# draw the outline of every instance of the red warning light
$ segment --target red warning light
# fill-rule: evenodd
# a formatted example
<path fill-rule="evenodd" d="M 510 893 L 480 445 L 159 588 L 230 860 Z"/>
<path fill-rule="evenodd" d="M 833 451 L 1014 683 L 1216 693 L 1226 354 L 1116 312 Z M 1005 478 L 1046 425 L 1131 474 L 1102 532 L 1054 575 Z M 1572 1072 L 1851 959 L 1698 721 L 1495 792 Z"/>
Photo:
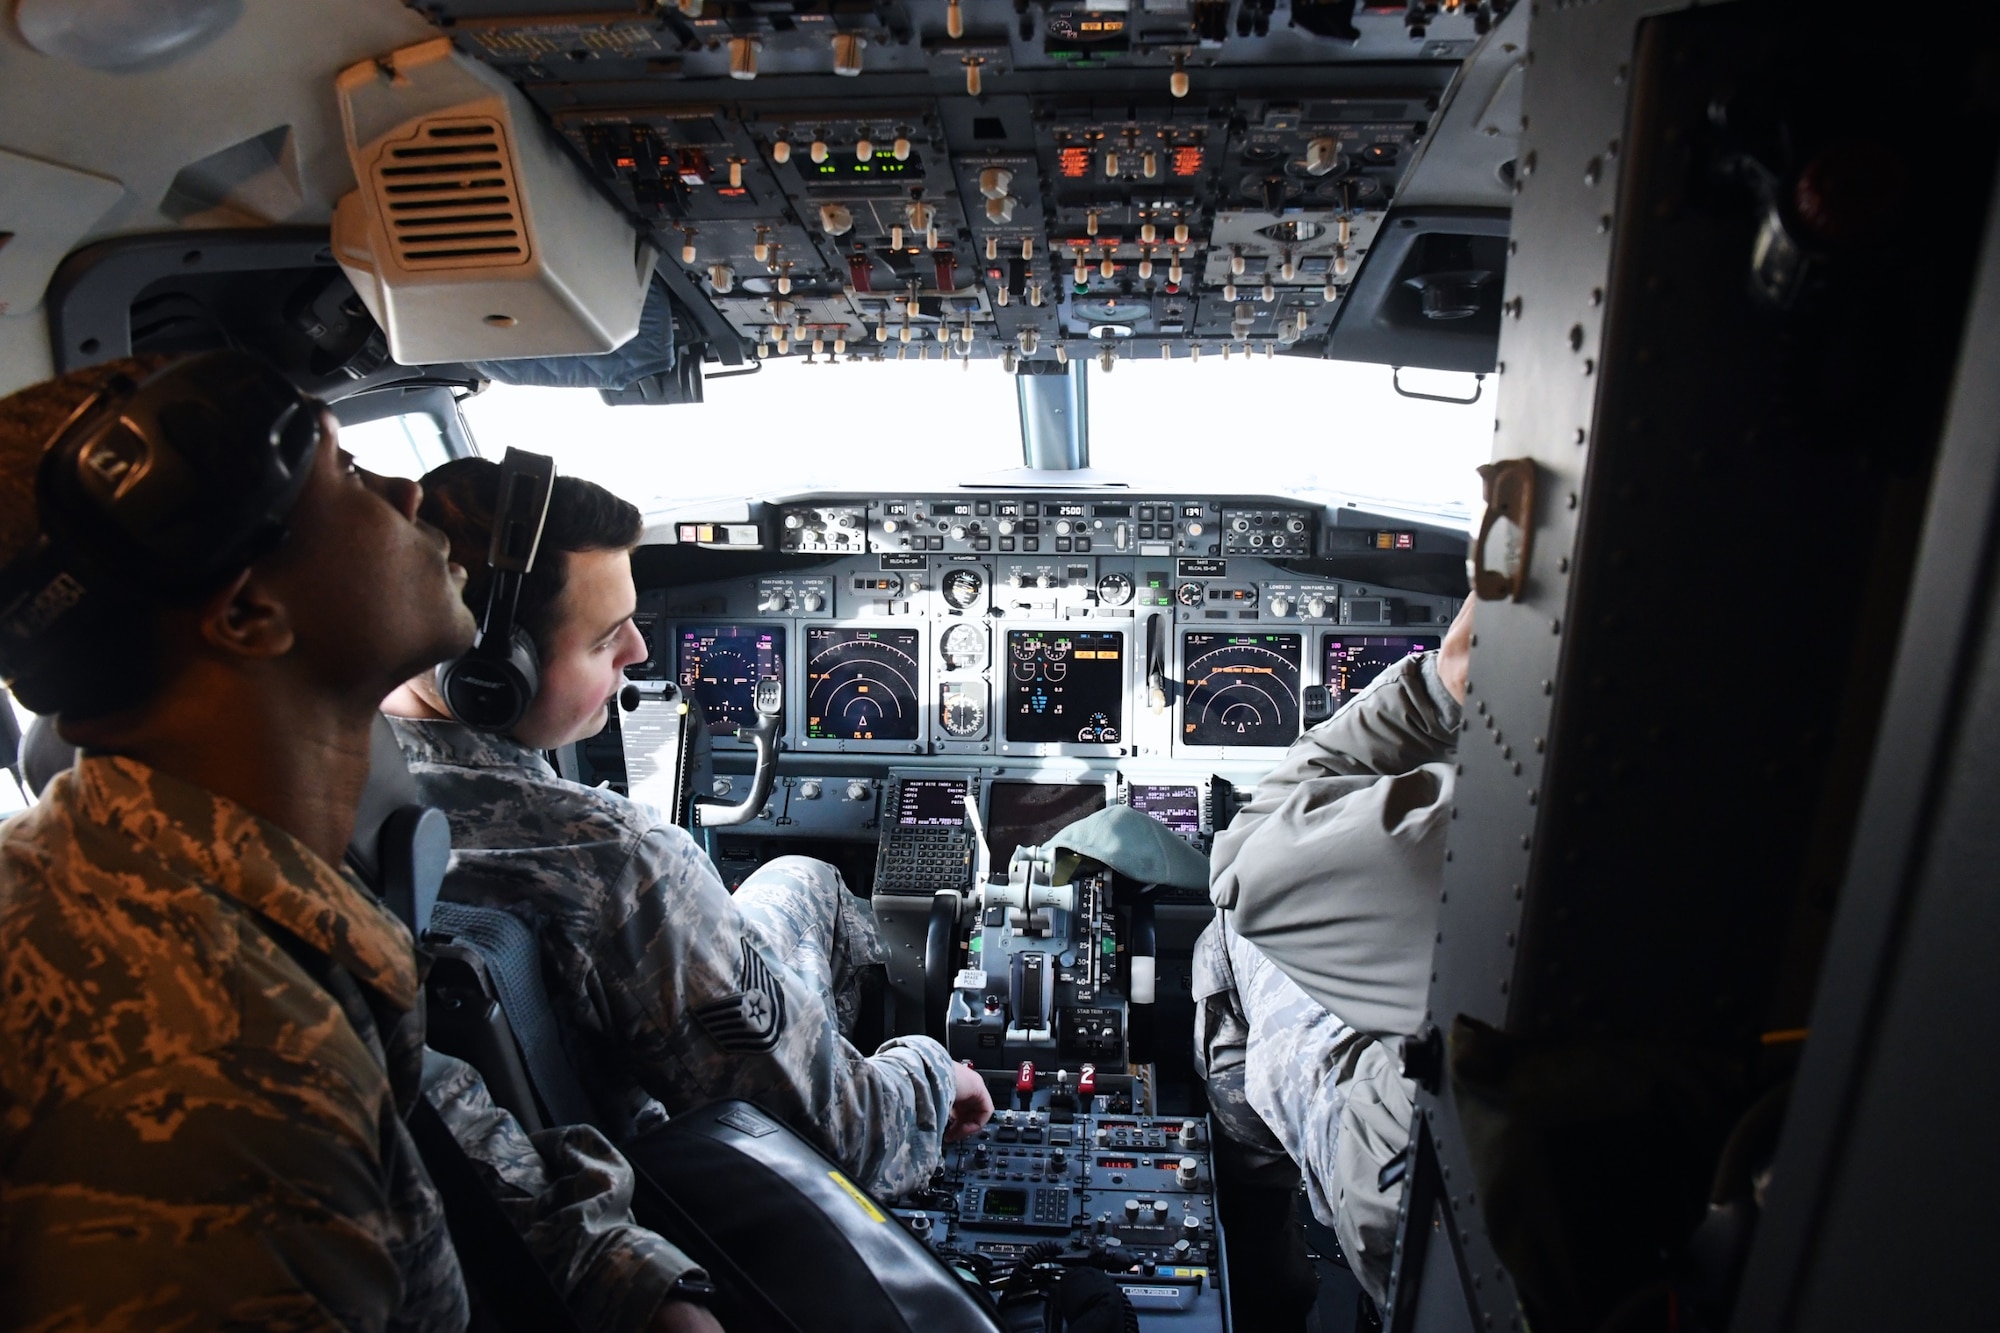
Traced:
<path fill-rule="evenodd" d="M 622 170 L 633 170 L 636 166 L 636 162 L 634 158 L 628 156 L 616 158 L 614 162 L 615 167 Z"/>
<path fill-rule="evenodd" d="M 1088 176 L 1090 165 L 1090 153 L 1088 149 L 1080 147 L 1067 147 L 1059 150 L 1058 156 L 1059 172 L 1062 177 L 1070 179 L 1080 179 Z"/>
<path fill-rule="evenodd" d="M 1177 177 L 1188 177 L 1198 175 L 1203 165 L 1204 149 L 1197 146 L 1183 146 L 1173 149 L 1171 168 L 1173 175 Z"/>

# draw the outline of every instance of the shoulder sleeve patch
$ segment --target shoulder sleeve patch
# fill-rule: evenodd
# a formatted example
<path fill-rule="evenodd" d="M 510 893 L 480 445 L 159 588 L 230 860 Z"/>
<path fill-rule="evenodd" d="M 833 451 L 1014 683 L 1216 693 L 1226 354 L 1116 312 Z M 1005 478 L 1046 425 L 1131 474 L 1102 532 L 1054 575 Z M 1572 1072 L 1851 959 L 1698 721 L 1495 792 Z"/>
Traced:
<path fill-rule="evenodd" d="M 737 993 L 692 1009 L 693 1018 L 716 1044 L 726 1052 L 759 1053 L 773 1049 L 782 1035 L 786 1016 L 783 988 L 767 963 L 746 938 L 742 943 Z"/>

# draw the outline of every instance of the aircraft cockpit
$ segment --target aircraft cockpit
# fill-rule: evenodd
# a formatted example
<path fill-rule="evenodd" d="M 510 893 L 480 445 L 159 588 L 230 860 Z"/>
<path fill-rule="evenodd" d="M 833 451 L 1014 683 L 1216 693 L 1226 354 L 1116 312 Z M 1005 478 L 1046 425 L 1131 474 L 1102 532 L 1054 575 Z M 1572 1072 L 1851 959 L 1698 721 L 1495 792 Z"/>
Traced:
<path fill-rule="evenodd" d="M 752 1296 L 846 1242 L 957 1310 L 1072 1269 L 1105 1276 L 1125 1333 L 1752 1330 L 1962 1319 L 1984 1254 L 1984 1163 L 1913 1169 L 1911 1142 L 1979 1143 L 1996 1091 L 1963 1032 L 1996 1013 L 1990 755 L 1995 752 L 2000 274 L 1991 14 L 1845 12 L 1776 0 L 211 0 L 15 0 L 0 21 L 0 394 L 124 358 L 243 351 L 331 413 L 363 468 L 413 480 L 455 460 L 539 458 L 543 513 L 557 475 L 597 482 L 636 506 L 629 626 L 642 642 L 595 734 L 544 753 L 568 789 L 626 796 L 686 833 L 729 892 L 781 857 L 824 862 L 878 925 L 887 959 L 864 979 L 854 1046 L 930 1037 L 995 1107 L 918 1188 L 876 1199 L 804 1145 L 790 1160 L 818 1240 L 764 1258 Z M 1370 829 L 1422 841 L 1416 908 L 1337 920 L 1400 921 L 1401 1010 L 1288 1074 L 1346 1096 L 1366 1057 L 1397 1146 L 1335 1186 L 1222 1132 L 1198 950 L 1247 918 L 1210 875 L 1265 813 L 1259 784 L 1357 776 L 1312 742 L 1389 687 L 1430 693 L 1424 791 L 1384 806 Z M 549 1088 L 535 940 L 517 913 L 509 968 L 440 946 L 428 1002 L 433 1047 L 471 1059 L 525 1128 L 569 1122 Z M 1339 954 L 1309 911 L 1327 857 L 1301 817 L 1264 873 L 1295 888 L 1305 953 Z M 452 849 L 412 816 L 401 879 L 446 875 Z M 757 1153 L 792 1141 L 753 1109 L 710 1117 Z M 740 1052 L 772 1002 L 747 981 L 725 1021 Z M 1375 1208 L 1371 1265 L 1322 1215 Z M 1315 1313 L 1269 1314 L 1295 1255 Z M 403 884 L 415 936 L 450 945 Z"/>

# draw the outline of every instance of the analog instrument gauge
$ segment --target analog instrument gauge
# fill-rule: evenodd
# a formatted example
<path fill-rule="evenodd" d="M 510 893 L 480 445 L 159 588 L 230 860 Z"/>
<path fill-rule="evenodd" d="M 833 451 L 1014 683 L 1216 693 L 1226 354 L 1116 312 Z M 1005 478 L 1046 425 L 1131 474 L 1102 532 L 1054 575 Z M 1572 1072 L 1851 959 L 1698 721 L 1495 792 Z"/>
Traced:
<path fill-rule="evenodd" d="M 975 670 L 985 665 L 988 652 L 988 636 L 983 626 L 960 621 L 946 629 L 939 640 L 939 648 L 942 659 L 948 670 L 955 671 Z"/>
<path fill-rule="evenodd" d="M 978 570 L 967 568 L 958 568 L 945 573 L 941 585 L 941 591 L 946 601 L 952 606 L 962 610 L 971 608 L 977 603 L 984 588 L 984 581 Z"/>
<path fill-rule="evenodd" d="M 1097 590 L 1101 603 L 1107 606 L 1117 607 L 1125 605 L 1131 600 L 1134 593 L 1134 583 L 1130 576 L 1121 572 L 1107 572 L 1098 579 Z"/>
<path fill-rule="evenodd" d="M 948 735 L 958 738 L 974 738 L 984 733 L 987 723 L 987 710 L 982 690 L 958 685 L 947 685 L 942 692 L 940 715 L 943 728 Z"/>

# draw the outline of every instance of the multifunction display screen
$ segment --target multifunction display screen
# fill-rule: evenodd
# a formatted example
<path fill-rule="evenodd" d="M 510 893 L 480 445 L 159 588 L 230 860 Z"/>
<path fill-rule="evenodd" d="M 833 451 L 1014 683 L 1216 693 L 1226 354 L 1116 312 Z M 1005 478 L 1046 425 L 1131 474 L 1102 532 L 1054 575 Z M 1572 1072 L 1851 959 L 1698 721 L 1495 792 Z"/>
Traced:
<path fill-rule="evenodd" d="M 900 783 L 897 806 L 897 823 L 904 827 L 960 827 L 966 823 L 965 799 L 968 785 L 964 780 L 904 778 Z"/>
<path fill-rule="evenodd" d="M 1123 631 L 1009 630 L 1007 636 L 1009 653 L 1005 737 L 1010 743 L 1042 742 L 1116 745 L 1123 736 L 1122 711 L 1125 690 L 1124 635 Z"/>
<path fill-rule="evenodd" d="M 1389 668 L 1404 657 L 1438 650 L 1441 640 L 1435 635 L 1371 636 L 1332 634 L 1325 639 L 1324 680 L 1336 710 Z"/>
<path fill-rule="evenodd" d="M 677 676 L 680 686 L 691 694 L 700 705 L 712 732 L 752 724 L 755 720 L 753 694 L 757 679 L 768 676 L 784 677 L 785 628 L 750 625 L 682 626 L 678 643 Z"/>
<path fill-rule="evenodd" d="M 1182 637 L 1185 687 L 1182 710 L 1183 744 L 1196 745 L 1285 746 L 1298 736 L 1300 724 L 1300 670 L 1303 646 L 1300 633 L 1190 632 Z"/>
<path fill-rule="evenodd" d="M 1185 837 L 1194 837 L 1200 834 L 1201 801 L 1198 787 L 1193 785 L 1155 784 L 1134 783 L 1128 787 L 1127 800 L 1132 808 L 1148 815 L 1172 832 Z"/>
<path fill-rule="evenodd" d="M 871 741 L 905 741 L 917 739 L 921 725 L 919 632 L 913 629 L 865 629 L 813 626 L 807 630 L 807 733 L 808 738 Z"/>
<path fill-rule="evenodd" d="M 1071 784 L 994 781 L 987 785 L 987 811 L 988 843 L 995 875 L 1003 875 L 1017 846 L 1041 846 L 1074 822 L 1106 807 L 1106 792 L 1100 783 Z"/>

